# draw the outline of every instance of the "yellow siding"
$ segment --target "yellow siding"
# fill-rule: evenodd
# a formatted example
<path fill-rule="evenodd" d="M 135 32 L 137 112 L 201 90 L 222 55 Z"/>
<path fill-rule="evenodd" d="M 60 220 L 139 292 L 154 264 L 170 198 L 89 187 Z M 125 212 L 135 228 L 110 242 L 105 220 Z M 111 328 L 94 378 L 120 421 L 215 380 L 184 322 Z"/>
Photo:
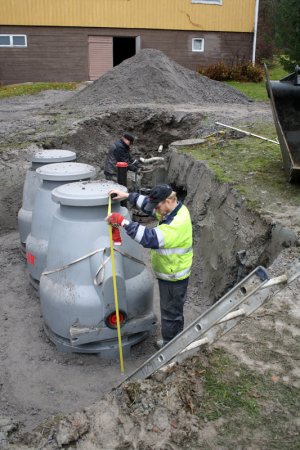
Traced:
<path fill-rule="evenodd" d="M 192 4 L 190 0 L 0 0 L 0 25 L 73 26 L 94 27 L 131 28 L 166 29 L 191 30 L 221 31 L 253 32 L 255 0 L 223 0 L 223 5 Z"/>

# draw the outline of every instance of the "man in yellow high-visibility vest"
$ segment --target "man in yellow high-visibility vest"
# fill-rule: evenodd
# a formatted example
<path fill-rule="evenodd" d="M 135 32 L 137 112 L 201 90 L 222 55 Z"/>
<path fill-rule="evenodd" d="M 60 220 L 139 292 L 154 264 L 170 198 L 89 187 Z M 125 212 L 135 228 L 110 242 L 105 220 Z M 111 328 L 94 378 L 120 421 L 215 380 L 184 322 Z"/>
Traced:
<path fill-rule="evenodd" d="M 159 222 L 155 228 L 148 228 L 136 222 L 129 221 L 118 213 L 113 213 L 106 218 L 110 224 L 116 226 L 122 226 L 130 237 L 145 247 L 151 249 L 152 268 L 159 282 L 161 319 L 161 326 L 162 340 L 157 342 L 157 347 L 161 348 L 183 330 L 184 324 L 183 306 L 185 302 L 189 278 L 191 271 L 193 255 L 192 242 L 192 224 L 188 209 L 177 198 L 176 192 L 167 184 L 161 184 L 154 187 L 148 196 L 141 195 L 137 193 L 127 193 L 117 190 L 112 190 L 109 194 L 115 194 L 114 200 L 120 200 L 127 199 L 134 206 L 139 208 L 144 212 L 157 218 Z"/>

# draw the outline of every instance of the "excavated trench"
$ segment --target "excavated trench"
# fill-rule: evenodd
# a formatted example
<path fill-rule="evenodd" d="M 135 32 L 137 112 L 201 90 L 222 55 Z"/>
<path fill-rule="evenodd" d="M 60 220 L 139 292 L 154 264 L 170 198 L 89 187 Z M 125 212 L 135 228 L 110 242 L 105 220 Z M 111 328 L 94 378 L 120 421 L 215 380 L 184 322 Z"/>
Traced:
<path fill-rule="evenodd" d="M 294 232 L 262 217 L 248 208 L 245 198 L 228 184 L 222 184 L 217 181 L 213 173 L 204 162 L 195 160 L 190 156 L 177 152 L 176 141 L 202 137 L 210 133 L 212 120 L 204 114 L 193 112 L 164 110 L 158 111 L 142 107 L 140 108 L 126 108 L 104 113 L 95 118 L 79 123 L 75 130 L 66 137 L 53 139 L 43 144 L 44 148 L 64 146 L 75 148 L 79 159 L 95 165 L 100 173 L 108 146 L 114 137 L 120 135 L 120 130 L 128 130 L 137 137 L 132 151 L 134 156 L 143 158 L 164 157 L 164 163 L 155 164 L 143 175 L 138 187 L 133 177 L 129 177 L 128 183 L 129 189 L 141 188 L 147 190 L 156 183 L 165 182 L 170 183 L 177 192 L 180 199 L 184 200 L 191 213 L 194 233 L 194 263 L 190 286 L 190 295 L 195 306 L 207 307 L 258 265 L 268 266 L 283 248 L 289 247 L 298 241 Z M 162 151 L 158 152 L 159 145 L 163 147 Z"/>
<path fill-rule="evenodd" d="M 69 133 L 44 137 L 41 145 L 45 148 L 72 148 L 76 150 L 78 161 L 93 164 L 100 172 L 108 145 L 119 136 L 121 131 L 128 130 L 137 136 L 134 150 L 136 155 L 146 158 L 164 156 L 164 162 L 155 166 L 142 178 L 141 187 L 148 188 L 156 182 L 169 182 L 189 209 L 192 217 L 194 237 L 194 261 L 186 308 L 186 323 L 191 322 L 215 301 L 258 265 L 268 266 L 283 248 L 294 244 L 296 237 L 293 232 L 269 221 L 247 208 L 246 200 L 228 184 L 220 184 L 206 164 L 176 150 L 174 142 L 181 139 L 198 138 L 210 132 L 210 123 L 204 114 L 197 112 L 154 110 L 150 108 L 120 108 L 77 123 Z M 37 300 L 28 286 L 25 271 L 25 265 L 19 253 L 17 232 L 1 236 L 3 285 L 1 290 L 7 300 L 2 304 L 5 321 L 1 333 L 4 344 L 0 349 L 4 376 L 7 381 L 1 380 L 4 409 L 0 408 L 0 414 L 9 415 L 30 428 L 52 414 L 65 413 L 79 409 L 93 402 L 121 380 L 117 362 L 100 362 L 96 356 L 59 354 L 46 338 L 42 330 L 42 321 Z M 15 160 L 17 170 L 9 173 L 11 190 L 1 196 L 1 208 L 5 207 L 6 222 L 2 232 L 15 228 L 15 217 L 21 203 L 22 184 L 26 168 L 18 154 L 9 162 L 12 169 Z M 136 368 L 154 352 L 153 341 L 159 335 L 153 337 L 136 347 L 130 360 L 126 362 L 128 370 Z M 160 144 L 164 147 L 161 153 L 157 151 Z"/>
<path fill-rule="evenodd" d="M 123 131 L 127 131 L 133 133 L 136 138 L 132 151 L 135 155 L 144 157 L 157 156 L 158 147 L 162 145 L 165 152 L 169 144 L 180 139 L 187 139 L 192 136 L 197 137 L 206 122 L 206 115 L 195 111 L 188 112 L 183 108 L 182 110 L 170 111 L 170 106 L 166 109 L 140 106 L 135 108 L 120 107 L 116 110 L 112 109 L 90 119 L 77 122 L 72 130 L 68 135 L 56 136 L 42 140 L 41 145 L 45 148 L 59 148 L 68 146 L 76 148 L 78 158 L 81 158 L 85 161 L 101 167 L 102 163 L 107 151 L 107 147 L 116 139 L 120 137 Z"/>

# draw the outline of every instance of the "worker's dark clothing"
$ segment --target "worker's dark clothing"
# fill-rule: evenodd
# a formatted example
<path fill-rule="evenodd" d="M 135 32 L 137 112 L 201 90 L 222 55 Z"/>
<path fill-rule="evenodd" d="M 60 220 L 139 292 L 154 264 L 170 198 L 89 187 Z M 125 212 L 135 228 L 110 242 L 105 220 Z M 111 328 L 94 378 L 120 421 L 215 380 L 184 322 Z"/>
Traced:
<path fill-rule="evenodd" d="M 104 174 L 106 179 L 116 179 L 117 174 L 117 170 L 116 166 L 117 162 L 126 162 L 128 165 L 128 170 L 136 172 L 139 165 L 138 161 L 133 158 L 130 153 L 130 149 L 128 145 L 121 139 L 119 139 L 109 148 L 104 167 Z"/>
<path fill-rule="evenodd" d="M 183 308 L 186 300 L 186 296 L 189 278 L 175 282 L 173 282 L 162 280 L 158 280 L 160 296 L 161 325 L 162 336 L 164 344 L 167 343 L 183 330 L 184 326 L 184 321 Z"/>

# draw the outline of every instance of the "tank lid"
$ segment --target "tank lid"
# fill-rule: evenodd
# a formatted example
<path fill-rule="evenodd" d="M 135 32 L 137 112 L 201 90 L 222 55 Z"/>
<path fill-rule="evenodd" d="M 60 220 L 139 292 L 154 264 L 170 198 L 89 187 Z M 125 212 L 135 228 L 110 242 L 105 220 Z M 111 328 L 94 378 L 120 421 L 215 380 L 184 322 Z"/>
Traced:
<path fill-rule="evenodd" d="M 127 188 L 112 181 L 108 180 L 100 180 L 98 181 L 90 181 L 65 184 L 56 188 L 52 191 L 52 199 L 57 203 L 63 205 L 83 207 L 97 206 L 108 205 L 108 192 L 113 189 L 116 189 L 127 193 Z"/>
<path fill-rule="evenodd" d="M 76 152 L 70 150 L 56 149 L 51 149 L 47 150 L 41 150 L 27 156 L 27 160 L 32 162 L 35 163 L 46 163 L 44 164 L 51 163 L 73 161 L 76 159 Z"/>
<path fill-rule="evenodd" d="M 53 181 L 76 181 L 89 179 L 94 177 L 96 173 L 96 169 L 92 166 L 87 164 L 72 162 L 64 162 L 66 163 L 47 164 L 37 169 L 36 171 L 40 179 L 44 180 Z"/>

